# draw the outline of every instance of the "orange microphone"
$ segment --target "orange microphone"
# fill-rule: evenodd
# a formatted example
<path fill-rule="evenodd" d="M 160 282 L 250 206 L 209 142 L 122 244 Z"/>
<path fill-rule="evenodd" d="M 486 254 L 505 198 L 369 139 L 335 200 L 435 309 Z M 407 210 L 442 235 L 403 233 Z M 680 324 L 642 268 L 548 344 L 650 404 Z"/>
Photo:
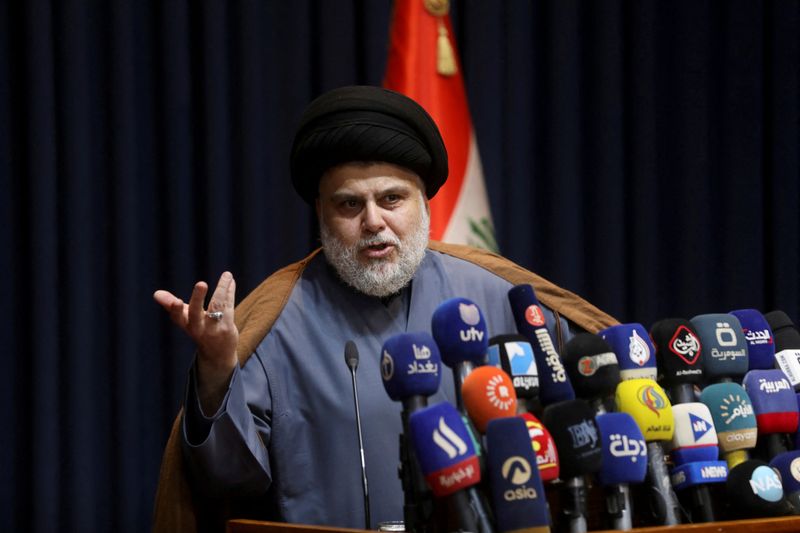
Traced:
<path fill-rule="evenodd" d="M 489 422 L 493 419 L 516 416 L 517 406 L 517 397 L 511 377 L 501 369 L 493 366 L 481 366 L 472 371 L 464 380 L 461 391 L 464 407 L 475 426 L 481 433 L 485 433 Z"/>

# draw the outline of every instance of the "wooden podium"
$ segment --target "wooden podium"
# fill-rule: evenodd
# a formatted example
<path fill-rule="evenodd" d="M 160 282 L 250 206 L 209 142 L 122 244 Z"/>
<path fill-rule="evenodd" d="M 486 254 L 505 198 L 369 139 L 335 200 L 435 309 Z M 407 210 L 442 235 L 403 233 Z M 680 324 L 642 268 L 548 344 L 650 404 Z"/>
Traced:
<path fill-rule="evenodd" d="M 676 531 L 694 533 L 800 533 L 800 516 L 776 518 L 713 522 L 704 524 L 683 524 L 675 526 L 669 526 L 637 528 L 629 530 L 633 533 L 672 533 Z M 227 533 L 367 533 L 365 530 L 303 525 L 247 520 L 230 520 L 227 524 Z M 611 533 L 609 530 L 589 532 L 590 533 Z"/>

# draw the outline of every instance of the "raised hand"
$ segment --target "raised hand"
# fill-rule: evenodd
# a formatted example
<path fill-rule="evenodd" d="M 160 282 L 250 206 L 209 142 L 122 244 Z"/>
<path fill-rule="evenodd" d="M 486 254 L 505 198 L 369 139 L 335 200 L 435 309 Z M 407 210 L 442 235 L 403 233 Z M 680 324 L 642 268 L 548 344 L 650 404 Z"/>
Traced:
<path fill-rule="evenodd" d="M 224 272 L 221 276 L 208 304 L 208 309 L 204 310 L 204 303 L 208 290 L 208 285 L 202 281 L 195 284 L 188 304 L 168 291 L 158 289 L 152 297 L 169 313 L 171 320 L 192 338 L 198 349 L 196 370 L 198 382 L 198 393 L 204 413 L 208 415 L 215 413 L 225 394 L 230 377 L 237 363 L 236 348 L 238 341 L 238 330 L 234 322 L 235 280 L 230 272 Z"/>

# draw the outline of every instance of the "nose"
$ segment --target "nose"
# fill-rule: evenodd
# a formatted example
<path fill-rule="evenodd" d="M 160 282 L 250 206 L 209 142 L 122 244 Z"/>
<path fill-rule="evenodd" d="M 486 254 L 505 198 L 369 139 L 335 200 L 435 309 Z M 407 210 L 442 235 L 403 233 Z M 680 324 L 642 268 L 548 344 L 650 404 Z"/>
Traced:
<path fill-rule="evenodd" d="M 386 224 L 384 220 L 382 211 L 376 203 L 372 202 L 368 202 L 365 207 L 363 214 L 362 224 L 365 230 L 376 234 L 381 232 L 386 228 Z"/>

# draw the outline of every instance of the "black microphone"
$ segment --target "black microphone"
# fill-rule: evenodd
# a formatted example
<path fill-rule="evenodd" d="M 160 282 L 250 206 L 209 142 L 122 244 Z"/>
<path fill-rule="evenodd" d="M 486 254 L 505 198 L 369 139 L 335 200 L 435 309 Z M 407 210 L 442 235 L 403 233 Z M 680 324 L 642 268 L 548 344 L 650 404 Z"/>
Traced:
<path fill-rule="evenodd" d="M 370 530 L 371 528 L 368 485 L 366 471 L 360 412 L 358 397 L 356 375 L 359 359 L 358 349 L 352 340 L 348 340 L 345 346 L 344 355 L 345 361 L 351 373 L 354 398 L 357 431 L 361 465 L 362 477 L 362 484 L 364 499 L 365 521 L 365 529 Z"/>

